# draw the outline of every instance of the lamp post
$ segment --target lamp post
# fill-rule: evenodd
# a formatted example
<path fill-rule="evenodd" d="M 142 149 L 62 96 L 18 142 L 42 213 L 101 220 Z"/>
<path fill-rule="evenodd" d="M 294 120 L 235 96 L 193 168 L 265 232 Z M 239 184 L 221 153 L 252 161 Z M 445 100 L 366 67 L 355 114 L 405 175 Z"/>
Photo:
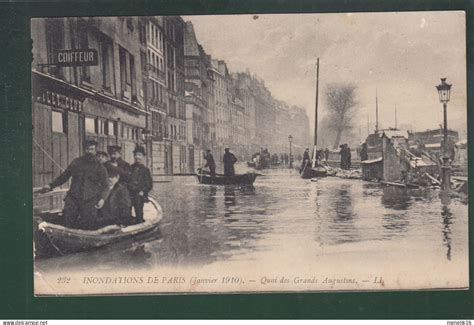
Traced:
<path fill-rule="evenodd" d="M 450 188 L 451 167 L 449 163 L 449 158 L 447 150 L 448 140 L 447 115 L 447 104 L 450 100 L 450 96 L 451 84 L 446 83 L 446 78 L 441 78 L 441 83 L 436 86 L 439 96 L 440 101 L 443 105 L 444 128 L 443 129 L 443 141 L 442 156 L 443 163 L 441 168 L 442 172 L 442 188 L 445 190 L 449 190 Z"/>
<path fill-rule="evenodd" d="M 293 138 L 291 134 L 288 136 L 289 144 L 289 168 L 293 168 L 292 150 L 292 142 Z"/>

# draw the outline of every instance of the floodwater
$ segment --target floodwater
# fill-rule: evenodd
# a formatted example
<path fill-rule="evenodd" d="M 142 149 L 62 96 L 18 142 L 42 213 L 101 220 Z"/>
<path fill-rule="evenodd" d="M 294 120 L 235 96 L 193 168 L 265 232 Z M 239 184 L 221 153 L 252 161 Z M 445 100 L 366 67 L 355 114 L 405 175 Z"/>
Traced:
<path fill-rule="evenodd" d="M 46 273 L 50 270 L 71 269 L 106 271 L 124 267 L 135 269 L 150 269 L 162 267 L 202 267 L 214 264 L 223 267 L 239 262 L 250 262 L 257 263 L 276 259 L 284 263 L 302 264 L 326 256 L 352 256 L 352 263 L 372 262 L 386 257 L 393 259 L 391 266 L 416 261 L 423 263 L 423 257 L 428 256 L 433 265 L 460 261 L 466 266 L 468 255 L 468 208 L 465 203 L 440 196 L 439 190 L 427 189 L 405 189 L 394 187 L 385 187 L 379 184 L 331 177 L 323 178 L 315 182 L 301 179 L 294 170 L 273 169 L 264 171 L 267 175 L 258 177 L 253 187 L 199 185 L 195 178 L 190 176 L 174 177 L 170 182 L 154 184 L 153 194 L 163 208 L 164 216 L 158 232 L 144 242 L 120 244 L 96 251 L 36 261 L 36 268 Z"/>

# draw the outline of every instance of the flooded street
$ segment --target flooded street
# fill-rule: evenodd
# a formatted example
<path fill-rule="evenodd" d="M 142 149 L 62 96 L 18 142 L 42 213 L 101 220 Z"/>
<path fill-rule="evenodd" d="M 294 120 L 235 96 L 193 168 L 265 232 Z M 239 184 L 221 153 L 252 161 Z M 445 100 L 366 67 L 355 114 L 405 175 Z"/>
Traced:
<path fill-rule="evenodd" d="M 170 183 L 156 183 L 153 194 L 162 206 L 164 215 L 159 231 L 145 241 L 136 243 L 123 243 L 96 251 L 36 261 L 36 268 L 42 272 L 63 270 L 88 271 L 107 271 L 119 268 L 151 270 L 170 267 L 191 268 L 195 269 L 212 265 L 221 269 L 251 265 L 256 268 L 279 261 L 287 267 L 310 267 L 316 260 L 330 269 L 350 258 L 352 266 L 358 263 L 384 267 L 418 267 L 416 261 L 423 263 L 424 258 L 434 265 L 447 265 L 467 262 L 468 238 L 468 206 L 456 200 L 441 200 L 437 190 L 410 190 L 394 187 L 384 187 L 379 184 L 329 177 L 313 181 L 301 179 L 296 172 L 284 169 L 265 170 L 266 175 L 258 177 L 253 187 L 199 185 L 194 176 L 174 177 Z"/>

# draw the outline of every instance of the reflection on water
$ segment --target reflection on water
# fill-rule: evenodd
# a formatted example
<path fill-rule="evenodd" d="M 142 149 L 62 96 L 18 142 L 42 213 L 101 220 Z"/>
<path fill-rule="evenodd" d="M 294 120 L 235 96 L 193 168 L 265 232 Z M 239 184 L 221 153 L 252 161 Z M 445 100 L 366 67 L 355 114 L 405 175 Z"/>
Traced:
<path fill-rule="evenodd" d="M 39 261 L 36 265 L 42 269 L 82 265 L 83 268 L 112 268 L 126 264 L 132 267 L 150 268 L 159 265 L 183 266 L 206 265 L 217 261 L 256 260 L 263 254 L 293 254 L 287 247 L 303 247 L 318 256 L 324 247 L 336 248 L 340 245 L 355 250 L 362 244 L 377 248 L 380 243 L 393 243 L 392 247 L 400 247 L 400 251 L 408 249 L 415 251 L 422 249 L 441 253 L 444 260 L 450 260 L 460 252 L 467 250 L 467 206 L 455 200 L 451 201 L 442 197 L 434 190 L 415 190 L 393 187 L 384 187 L 378 184 L 327 177 L 312 183 L 286 171 L 272 170 L 270 175 L 259 177 L 253 187 L 199 185 L 193 177 L 177 177 L 170 183 L 155 183 L 154 195 L 162 206 L 164 215 L 159 231 L 145 242 L 124 243 L 96 251 Z"/>

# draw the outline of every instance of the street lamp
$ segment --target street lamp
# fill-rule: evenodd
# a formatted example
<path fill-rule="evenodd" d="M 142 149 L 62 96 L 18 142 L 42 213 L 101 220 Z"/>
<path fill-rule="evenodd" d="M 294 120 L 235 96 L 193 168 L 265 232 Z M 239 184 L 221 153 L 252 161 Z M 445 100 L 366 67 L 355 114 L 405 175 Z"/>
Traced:
<path fill-rule="evenodd" d="M 441 168 L 442 170 L 442 184 L 444 190 L 450 190 L 450 185 L 451 167 L 449 164 L 449 159 L 447 151 L 448 138 L 447 117 L 447 104 L 450 100 L 450 96 L 451 84 L 446 83 L 446 78 L 441 78 L 441 84 L 436 86 L 439 96 L 440 101 L 443 105 L 444 128 L 443 131 L 443 164 Z"/>
<path fill-rule="evenodd" d="M 289 168 L 293 168 L 292 150 L 292 142 L 293 138 L 291 134 L 288 136 L 289 144 L 289 159 L 290 163 L 289 164 Z"/>

